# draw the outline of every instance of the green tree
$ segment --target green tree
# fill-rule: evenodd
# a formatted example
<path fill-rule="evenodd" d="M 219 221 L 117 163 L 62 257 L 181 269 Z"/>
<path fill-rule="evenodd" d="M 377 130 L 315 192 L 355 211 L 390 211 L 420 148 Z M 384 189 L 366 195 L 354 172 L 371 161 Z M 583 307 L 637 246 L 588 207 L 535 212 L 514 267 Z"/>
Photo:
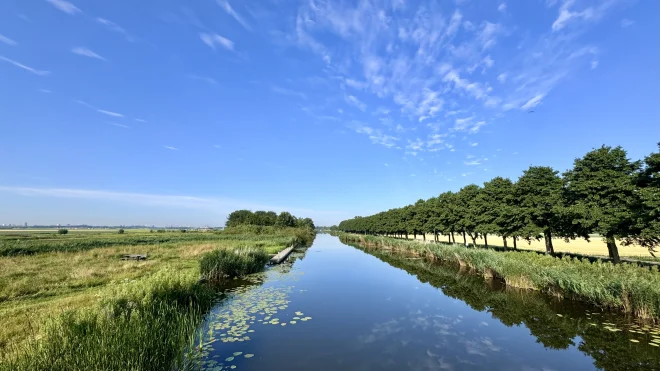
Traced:
<path fill-rule="evenodd" d="M 638 196 L 637 204 L 635 208 L 637 223 L 636 227 L 637 233 L 625 239 L 626 244 L 636 243 L 649 249 L 650 254 L 655 256 L 656 248 L 660 246 L 660 144 L 658 142 L 659 152 L 651 154 L 644 159 L 643 167 L 639 173 L 637 178 Z"/>
<path fill-rule="evenodd" d="M 58 234 L 63 235 L 64 235 L 68 233 L 68 229 L 58 229 Z"/>
<path fill-rule="evenodd" d="M 519 179 L 516 188 L 516 196 L 519 200 L 521 206 L 521 210 L 524 214 L 526 218 L 537 230 L 530 228 L 527 233 L 527 239 L 532 238 L 535 234 L 542 233 L 544 237 L 546 250 L 547 253 L 554 253 L 552 241 L 553 235 L 560 234 L 564 231 L 563 209 L 564 205 L 562 197 L 563 187 L 563 180 L 558 176 L 558 172 L 549 167 L 536 166 L 532 166 L 526 170 Z"/>
<path fill-rule="evenodd" d="M 279 215 L 276 221 L 276 225 L 282 227 L 295 227 L 296 225 L 296 219 L 293 215 L 288 212 L 283 211 Z"/>
<path fill-rule="evenodd" d="M 459 225 L 464 235 L 464 243 L 465 241 L 465 233 L 469 234 L 474 246 L 479 235 L 478 229 L 480 224 L 478 206 L 481 189 L 478 185 L 471 184 L 464 187 L 457 193 L 456 206 L 453 211 L 457 213 L 460 217 Z"/>
<path fill-rule="evenodd" d="M 637 221 L 634 210 L 638 200 L 635 182 L 635 177 L 640 167 L 640 163 L 630 161 L 625 150 L 620 147 L 614 147 L 603 146 L 589 152 L 584 157 L 574 160 L 574 168 L 564 173 L 567 183 L 567 195 L 571 203 L 579 212 L 579 222 L 588 230 L 593 231 L 605 237 L 610 258 L 616 263 L 620 260 L 615 238 L 623 238 L 631 236 Z"/>
<path fill-rule="evenodd" d="M 251 224 L 254 218 L 254 214 L 249 210 L 237 210 L 231 213 L 230 213 L 227 219 L 226 223 L 226 227 L 233 227 L 245 224 Z"/>
<path fill-rule="evenodd" d="M 513 196 L 513 184 L 511 180 L 500 177 L 497 177 L 485 183 L 481 191 L 478 196 L 477 203 L 479 225 L 478 230 L 484 234 L 484 239 L 489 234 L 496 234 L 503 237 L 503 243 L 506 248 L 507 242 L 506 238 L 510 232 L 508 229 L 509 214 L 507 208 L 512 203 L 511 199 Z M 487 239 L 485 243 L 487 247 Z"/>

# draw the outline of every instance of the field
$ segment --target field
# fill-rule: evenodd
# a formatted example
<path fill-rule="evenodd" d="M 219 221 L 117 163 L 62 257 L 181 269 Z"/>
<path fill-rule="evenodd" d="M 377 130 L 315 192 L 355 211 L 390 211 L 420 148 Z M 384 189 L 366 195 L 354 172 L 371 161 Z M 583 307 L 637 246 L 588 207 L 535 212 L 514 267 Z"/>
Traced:
<path fill-rule="evenodd" d="M 203 254 L 216 249 L 233 249 L 239 247 L 253 247 L 262 249 L 268 254 L 273 254 L 301 240 L 297 230 L 270 231 L 266 234 L 259 234 L 249 230 L 217 232 L 186 232 L 174 231 L 159 233 L 144 231 L 127 230 L 125 234 L 103 231 L 71 231 L 65 235 L 57 235 L 55 231 L 0 231 L 0 252 L 5 252 L 0 258 L 0 354 L 9 346 L 15 347 L 23 341 L 39 334 L 44 320 L 58 315 L 67 309 L 78 309 L 93 306 L 99 301 L 99 297 L 110 287 L 129 282 L 139 282 L 166 271 L 199 278 L 199 262 Z M 144 261 L 127 261 L 119 259 L 122 254 L 148 254 L 148 259 Z M 15 246 L 30 247 L 29 254 L 24 254 L 24 250 Z M 148 243 L 153 239 L 158 239 L 158 243 Z M 7 251 L 19 253 L 7 255 Z"/>
<path fill-rule="evenodd" d="M 584 239 L 580 238 L 567 242 L 559 238 L 553 238 L 553 244 L 555 252 L 565 252 L 586 255 L 608 257 L 608 251 L 604 239 L 598 236 L 594 236 L 588 241 Z M 620 241 L 616 241 L 621 257 L 633 257 L 652 258 L 647 249 L 638 245 L 623 246 Z M 518 240 L 517 245 L 518 249 L 541 251 L 545 251 L 545 242 L 542 240 L 533 240 L 530 245 L 526 240 Z M 488 241 L 489 245 L 498 246 L 503 246 L 503 241 L 501 236 L 488 235 Z M 455 238 L 457 243 L 463 243 L 462 235 L 456 233 Z M 507 238 L 508 247 L 513 247 L 513 239 Z M 439 236 L 441 242 L 447 242 L 447 235 Z M 481 237 L 477 239 L 477 244 L 484 244 L 484 240 Z M 433 234 L 426 234 L 427 240 L 433 240 Z M 470 237 L 466 235 L 468 243 L 472 243 Z M 422 236 L 418 235 L 416 240 L 423 240 Z M 408 235 L 411 240 L 413 235 Z"/>

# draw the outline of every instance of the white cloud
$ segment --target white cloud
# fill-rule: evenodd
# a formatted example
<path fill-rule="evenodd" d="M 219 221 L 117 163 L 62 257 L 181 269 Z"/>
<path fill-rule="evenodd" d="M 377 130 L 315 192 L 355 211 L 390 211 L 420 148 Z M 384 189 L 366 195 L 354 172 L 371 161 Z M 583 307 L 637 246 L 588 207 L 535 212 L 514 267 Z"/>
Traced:
<path fill-rule="evenodd" d="M 82 47 L 75 47 L 70 51 L 73 53 L 78 55 L 87 57 L 101 60 L 106 61 L 106 59 L 98 54 L 89 49 Z"/>
<path fill-rule="evenodd" d="M 106 115 L 114 117 L 123 118 L 124 116 L 122 114 L 110 111 L 99 109 L 97 109 L 98 112 Z"/>
<path fill-rule="evenodd" d="M 478 146 L 479 143 L 477 142 L 472 142 L 474 143 L 470 143 L 470 146 L 474 147 Z"/>
<path fill-rule="evenodd" d="M 122 35 L 126 38 L 127 41 L 132 42 L 136 42 L 137 40 L 132 36 L 123 28 L 117 24 L 113 22 L 103 18 L 96 18 L 96 22 L 104 26 L 111 31 L 118 33 Z"/>
<path fill-rule="evenodd" d="M 271 86 L 271 91 L 272 91 L 278 94 L 292 96 L 298 97 L 302 99 L 307 99 L 307 95 L 301 92 L 296 91 L 276 86 Z"/>
<path fill-rule="evenodd" d="M 362 111 L 366 111 L 366 104 L 361 101 L 356 97 L 352 95 L 346 95 L 345 97 L 345 101 L 349 104 L 358 108 Z"/>
<path fill-rule="evenodd" d="M 0 55 L 0 60 L 4 61 L 13 65 L 17 67 L 25 70 L 37 75 L 41 76 L 45 76 L 50 74 L 50 71 L 38 70 L 25 65 L 11 59 L 1 56 Z"/>
<path fill-rule="evenodd" d="M 543 94 L 537 94 L 537 95 L 527 101 L 521 108 L 523 110 L 527 110 L 535 107 L 539 104 L 540 104 L 545 95 Z"/>
<path fill-rule="evenodd" d="M 134 121 L 142 123 L 146 123 L 149 121 L 142 119 L 138 118 L 134 118 Z"/>
<path fill-rule="evenodd" d="M 249 24 L 245 21 L 243 17 L 238 14 L 232 7 L 227 0 L 217 0 L 217 4 L 228 14 L 232 17 L 247 30 L 251 30 L 251 28 Z"/>
<path fill-rule="evenodd" d="M 38 89 L 39 92 L 49 94 L 53 92 L 51 90 L 43 89 Z"/>
<path fill-rule="evenodd" d="M 472 166 L 481 165 L 482 164 L 481 160 L 480 160 L 476 159 L 478 160 L 464 161 L 465 166 L 466 165 L 468 166 Z"/>
<path fill-rule="evenodd" d="M 0 35 L 0 42 L 1 42 L 10 46 L 15 46 L 19 44 L 15 41 L 1 34 Z"/>
<path fill-rule="evenodd" d="M 599 61 L 597 60 L 595 60 L 591 62 L 591 69 L 596 69 L 598 67 L 599 63 Z"/>
<path fill-rule="evenodd" d="M 169 150 L 177 151 L 180 149 L 170 146 L 165 146 L 163 147 Z"/>
<path fill-rule="evenodd" d="M 616 0 L 596 0 L 593 5 L 587 7 L 580 11 L 576 11 L 572 10 L 575 0 L 563 0 L 562 4 L 559 9 L 559 15 L 552 25 L 552 30 L 556 32 L 562 30 L 570 23 L 575 23 L 580 20 L 589 21 L 600 19 L 605 14 L 608 9 L 616 3 Z"/>
<path fill-rule="evenodd" d="M 365 88 L 366 88 L 367 84 L 364 82 L 363 82 L 348 78 L 349 79 L 345 79 L 345 84 L 350 87 L 361 90 Z"/>
<path fill-rule="evenodd" d="M 82 11 L 77 7 L 73 4 L 67 1 L 61 0 L 46 0 L 46 1 L 59 10 L 68 14 L 73 15 L 77 14 L 78 13 L 82 13 Z"/>
<path fill-rule="evenodd" d="M 620 24 L 622 28 L 626 28 L 632 26 L 635 22 L 632 20 L 625 18 L 621 20 Z"/>
<path fill-rule="evenodd" d="M 196 80 L 202 81 L 207 83 L 211 85 L 217 85 L 217 81 L 214 79 L 210 77 L 205 76 L 193 75 L 188 75 L 189 78 Z"/>
<path fill-rule="evenodd" d="M 302 215 L 314 217 L 314 215 L 343 215 L 343 212 L 304 209 L 292 207 L 284 207 L 272 205 L 266 205 L 223 197 L 202 197 L 182 195 L 170 195 L 94 190 L 63 188 L 8 187 L 0 185 L 0 192 L 6 192 L 22 196 L 35 197 L 70 198 L 76 199 L 114 201 L 126 204 L 135 204 L 151 206 L 178 207 L 182 208 L 201 209 L 227 213 L 237 209 L 247 209 L 283 211 L 287 210 L 298 215 Z"/>
<path fill-rule="evenodd" d="M 497 80 L 501 83 L 505 83 L 507 79 L 508 75 L 507 73 L 502 73 L 498 75 Z"/>
<path fill-rule="evenodd" d="M 214 50 L 216 49 L 216 46 L 220 46 L 228 50 L 234 51 L 234 44 L 232 41 L 217 34 L 204 33 L 200 33 L 200 38 L 203 42 Z"/>
<path fill-rule="evenodd" d="M 111 122 L 108 124 L 122 128 L 129 128 L 129 126 L 128 125 L 117 123 Z"/>
<path fill-rule="evenodd" d="M 395 141 L 399 141 L 399 138 L 384 133 L 379 129 L 375 129 L 358 122 L 353 122 L 347 126 L 356 132 L 356 133 L 360 134 L 364 134 L 368 136 L 372 143 L 382 145 L 388 148 L 392 148 L 396 145 Z"/>
<path fill-rule="evenodd" d="M 505 3 L 501 3 L 498 7 L 498 11 L 503 12 L 505 12 L 507 7 Z"/>

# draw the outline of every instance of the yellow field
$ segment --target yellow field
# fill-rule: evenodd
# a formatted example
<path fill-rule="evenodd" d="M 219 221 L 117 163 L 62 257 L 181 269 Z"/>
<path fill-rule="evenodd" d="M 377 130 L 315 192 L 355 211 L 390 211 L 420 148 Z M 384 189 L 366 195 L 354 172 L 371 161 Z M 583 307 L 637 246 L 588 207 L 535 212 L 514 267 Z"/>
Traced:
<path fill-rule="evenodd" d="M 578 239 L 567 242 L 559 238 L 553 238 L 553 245 L 555 252 L 568 252 L 586 255 L 601 256 L 608 256 L 608 251 L 604 239 L 600 237 L 593 237 L 589 242 L 584 239 Z M 620 256 L 638 256 L 651 257 L 647 249 L 636 245 L 628 246 L 623 246 L 620 241 L 617 241 Z M 545 244 L 544 240 L 534 241 L 530 244 L 523 240 L 518 240 L 517 245 L 518 249 L 524 249 L 540 251 L 545 251 Z M 488 238 L 489 245 L 503 246 L 503 240 L 500 236 L 489 235 Z M 461 234 L 455 234 L 456 242 L 460 243 L 464 242 Z M 508 237 L 507 242 L 509 247 L 513 246 L 513 239 Z M 441 242 L 447 242 L 447 235 L 439 237 Z M 427 233 L 426 240 L 433 240 L 433 235 Z M 477 244 L 484 244 L 483 238 L 477 238 Z M 418 234 L 417 239 L 422 240 L 422 236 Z M 471 239 L 467 235 L 467 239 L 471 244 Z M 413 239 L 412 234 L 408 238 Z"/>

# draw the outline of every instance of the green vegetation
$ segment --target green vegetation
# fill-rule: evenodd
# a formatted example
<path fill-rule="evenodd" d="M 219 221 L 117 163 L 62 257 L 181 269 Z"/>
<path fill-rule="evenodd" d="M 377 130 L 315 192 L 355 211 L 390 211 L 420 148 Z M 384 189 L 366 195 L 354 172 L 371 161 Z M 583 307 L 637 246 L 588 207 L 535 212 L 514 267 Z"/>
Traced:
<path fill-rule="evenodd" d="M 289 227 L 305 228 L 310 229 L 315 229 L 313 221 L 309 218 L 298 218 L 287 212 L 282 212 L 278 215 L 272 211 L 259 211 L 253 212 L 249 210 L 238 210 L 229 214 L 226 223 L 226 227 L 234 227 L 244 225 L 266 226 Z"/>
<path fill-rule="evenodd" d="M 208 280 L 215 281 L 221 281 L 226 278 L 240 277 L 260 271 L 268 261 L 269 257 L 263 249 L 254 247 L 247 247 L 243 248 L 238 248 L 234 250 L 224 249 L 220 249 L 212 251 L 203 255 L 200 261 L 200 272 L 202 277 Z"/>
<path fill-rule="evenodd" d="M 114 285 L 103 291 L 100 303 L 92 307 L 76 311 L 69 311 L 51 319 L 44 327 L 40 338 L 32 338 L 25 343 L 10 349 L 15 350 L 4 359 L 0 358 L 0 369 L 13 370 L 161 370 L 179 368 L 183 365 L 185 350 L 191 347 L 195 330 L 202 319 L 202 315 L 212 302 L 213 293 L 208 287 L 198 284 L 195 275 L 163 270 L 157 274 L 138 281 Z"/>
<path fill-rule="evenodd" d="M 230 252 L 237 262 L 222 267 L 222 275 L 243 275 L 263 268 L 269 255 L 292 245 L 312 243 L 315 231 L 305 228 L 283 228 L 246 225 L 227 229 L 221 232 L 167 232 L 131 231 L 123 234 L 90 232 L 59 235 L 54 231 L 49 233 L 9 232 L 0 235 L 0 351 L 0 370 L 129 369 L 158 370 L 182 367 L 184 349 L 189 346 L 195 329 L 211 302 L 213 294 L 208 286 L 198 283 L 202 272 L 213 266 L 205 254 L 218 251 Z M 124 261 L 119 258 L 124 254 L 146 254 L 149 259 L 141 261 Z"/>
<path fill-rule="evenodd" d="M 479 273 L 488 276 L 501 278 L 508 286 L 537 290 L 558 296 L 584 300 L 594 304 L 631 313 L 639 318 L 660 319 L 660 277 L 657 266 L 650 269 L 627 263 L 620 264 L 598 261 L 592 263 L 587 259 L 580 259 L 568 257 L 558 258 L 533 252 L 525 252 L 517 251 L 501 252 L 485 249 L 468 249 L 455 245 L 438 243 L 430 244 L 390 238 L 349 234 L 340 234 L 341 241 L 362 243 L 369 246 L 399 249 L 406 253 L 416 255 L 432 261 L 442 261 L 469 267 Z"/>
<path fill-rule="evenodd" d="M 68 233 L 68 230 L 66 229 L 59 229 L 57 232 L 59 233 L 57 234 L 64 235 Z"/>
<path fill-rule="evenodd" d="M 484 237 L 484 245 L 488 246 L 487 235 L 501 235 L 506 248 L 506 238 L 512 236 L 515 248 L 518 238 L 529 241 L 544 239 L 547 253 L 554 253 L 553 236 L 568 240 L 580 237 L 588 240 L 590 235 L 598 234 L 606 240 L 609 256 L 615 263 L 620 261 L 616 238 L 627 245 L 636 244 L 647 247 L 652 255 L 660 243 L 660 153 L 653 153 L 643 161 L 630 161 L 623 149 L 603 146 L 575 160 L 573 168 L 561 175 L 550 167 L 531 166 L 515 183 L 508 179 L 497 177 L 480 187 L 474 184 L 465 186 L 458 193 L 446 192 L 427 200 L 419 200 L 415 204 L 382 212 L 368 217 L 358 217 L 340 222 L 337 229 L 347 232 L 375 235 L 415 236 L 421 233 L 425 240 L 427 233 L 432 233 L 436 242 L 439 234 L 448 235 L 451 241 L 456 242 L 454 233 L 461 233 L 465 244 L 469 235 L 474 245 L 479 236 Z"/>

